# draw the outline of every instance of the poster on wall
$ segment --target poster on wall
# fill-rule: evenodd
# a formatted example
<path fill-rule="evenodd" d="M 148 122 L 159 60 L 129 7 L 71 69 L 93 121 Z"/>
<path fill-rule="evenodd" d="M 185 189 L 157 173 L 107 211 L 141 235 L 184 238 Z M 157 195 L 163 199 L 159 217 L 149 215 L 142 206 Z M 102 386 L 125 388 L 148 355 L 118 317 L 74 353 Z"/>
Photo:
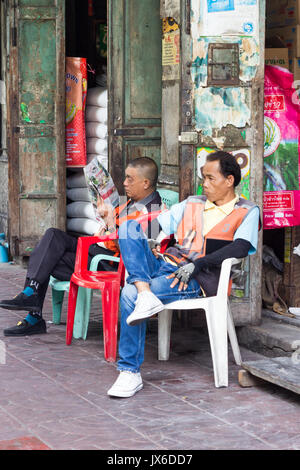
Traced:
<path fill-rule="evenodd" d="M 163 18 L 162 24 L 163 26 L 162 51 L 162 80 L 176 80 L 180 78 L 180 32 L 179 25 L 173 17 Z"/>
<path fill-rule="evenodd" d="M 276 66 L 265 66 L 264 133 L 264 172 L 263 225 L 265 229 L 295 226 L 300 224 L 300 202 L 299 179 L 299 128 L 300 124 L 299 101 L 293 87 L 293 74 L 286 69 Z"/>
<path fill-rule="evenodd" d="M 246 148 L 239 149 L 229 152 L 234 155 L 241 169 L 241 181 L 236 190 L 236 191 L 243 199 L 249 199 L 250 169 L 250 151 Z M 249 297 L 249 288 L 247 274 L 249 270 L 248 260 L 246 262 L 243 269 L 239 271 L 239 275 L 235 277 L 232 285 L 231 296 L 232 300 Z M 197 194 L 201 195 L 203 191 L 202 184 L 202 168 L 206 162 L 206 158 L 208 154 L 216 151 L 216 149 L 205 147 L 197 148 L 197 176 L 199 180 L 199 186 L 198 184 Z"/>
<path fill-rule="evenodd" d="M 246 148 L 228 152 L 235 156 L 236 160 L 240 167 L 241 171 L 241 181 L 237 189 L 238 194 L 245 199 L 249 199 L 250 168 L 250 153 L 249 149 Z M 208 154 L 216 151 L 216 149 L 206 147 L 202 147 L 197 149 L 197 175 L 200 181 L 197 191 L 198 196 L 202 194 L 202 182 L 201 184 L 202 176 L 201 169 L 204 165 Z"/>
<path fill-rule="evenodd" d="M 259 30 L 259 15 L 258 0 L 206 0 L 202 1 L 192 1 L 193 17 L 194 27 L 197 27 L 197 34 L 204 36 L 218 36 L 236 34 L 247 36 L 258 36 Z"/>

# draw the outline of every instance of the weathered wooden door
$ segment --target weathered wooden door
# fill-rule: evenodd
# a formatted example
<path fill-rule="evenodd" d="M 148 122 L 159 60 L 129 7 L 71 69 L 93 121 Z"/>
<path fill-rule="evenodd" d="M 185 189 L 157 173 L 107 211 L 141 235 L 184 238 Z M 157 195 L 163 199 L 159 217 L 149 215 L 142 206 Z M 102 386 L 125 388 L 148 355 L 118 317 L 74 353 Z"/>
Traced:
<path fill-rule="evenodd" d="M 191 4 L 190 0 L 161 0 L 162 38 L 162 134 L 160 183 L 171 189 L 179 191 L 181 200 L 195 193 L 195 157 L 198 137 L 193 125 L 193 99 L 191 73 L 191 44 L 190 26 Z"/>
<path fill-rule="evenodd" d="M 48 227 L 52 226 L 65 229 L 65 205 L 64 122 L 65 118 L 64 77 L 65 64 L 64 59 L 65 50 L 64 37 L 64 0 L 9 0 L 10 30 L 9 53 L 10 58 L 8 88 L 9 99 L 8 112 L 9 186 L 9 227 L 11 252 L 13 256 L 23 256 L 28 255 L 37 241 Z"/>
<path fill-rule="evenodd" d="M 161 97 L 162 91 L 161 68 L 161 35 L 160 0 L 109 0 L 109 55 L 108 62 L 109 116 L 109 139 L 110 171 L 119 191 L 123 193 L 123 177 L 125 165 L 132 159 L 141 156 L 147 156 L 152 158 L 160 165 L 161 127 Z"/>

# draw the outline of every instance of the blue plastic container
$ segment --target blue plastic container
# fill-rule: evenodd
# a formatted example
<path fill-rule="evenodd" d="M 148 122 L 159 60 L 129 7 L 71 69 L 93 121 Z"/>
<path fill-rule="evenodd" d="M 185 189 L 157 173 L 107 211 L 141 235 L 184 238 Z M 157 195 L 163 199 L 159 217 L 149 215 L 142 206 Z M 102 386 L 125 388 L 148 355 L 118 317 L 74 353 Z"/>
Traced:
<path fill-rule="evenodd" d="M 8 256 L 8 244 L 5 240 L 5 235 L 4 233 L 0 233 L 0 263 L 4 263 L 9 261 Z"/>

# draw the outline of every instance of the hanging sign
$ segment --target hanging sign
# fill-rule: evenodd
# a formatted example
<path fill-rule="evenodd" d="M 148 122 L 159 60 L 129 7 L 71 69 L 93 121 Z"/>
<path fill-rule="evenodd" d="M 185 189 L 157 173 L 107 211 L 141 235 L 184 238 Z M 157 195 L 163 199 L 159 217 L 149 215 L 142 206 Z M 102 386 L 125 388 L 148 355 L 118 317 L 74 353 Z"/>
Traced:
<path fill-rule="evenodd" d="M 259 9 L 257 0 L 206 0 L 200 1 L 192 0 L 193 22 L 192 28 L 197 28 L 197 34 L 201 36 L 212 36 L 233 35 L 237 34 L 245 36 L 258 36 L 259 32 Z"/>
<path fill-rule="evenodd" d="M 162 51 L 162 60 L 163 72 L 162 76 L 163 80 L 172 80 L 180 78 L 180 71 L 179 67 L 180 63 L 180 31 L 178 23 L 171 17 L 163 18 L 163 28 Z"/>
<path fill-rule="evenodd" d="M 293 74 L 284 68 L 276 66 L 265 66 L 264 136 L 264 187 L 263 210 L 263 224 L 265 229 L 294 226 L 300 224 L 300 202 L 299 179 L 299 136 L 300 116 L 298 99 L 293 88 Z"/>

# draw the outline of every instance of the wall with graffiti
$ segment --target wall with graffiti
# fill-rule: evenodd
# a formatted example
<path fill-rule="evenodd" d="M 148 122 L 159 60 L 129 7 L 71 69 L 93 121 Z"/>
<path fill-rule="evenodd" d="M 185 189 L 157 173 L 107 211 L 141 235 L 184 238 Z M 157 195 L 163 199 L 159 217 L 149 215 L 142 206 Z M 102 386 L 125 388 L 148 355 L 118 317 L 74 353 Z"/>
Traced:
<path fill-rule="evenodd" d="M 260 52 L 259 9 L 259 0 L 205 0 L 200 2 L 196 0 L 191 0 L 191 19 L 192 59 L 191 74 L 193 85 L 194 115 L 194 125 L 200 136 L 200 144 L 197 150 L 196 170 L 197 176 L 197 193 L 201 194 L 202 188 L 201 168 L 205 162 L 207 154 L 218 149 L 223 149 L 232 153 L 241 167 L 242 179 L 238 189 L 240 196 L 246 199 L 252 199 L 250 180 L 251 176 L 252 143 L 251 136 L 248 131 L 253 127 L 253 116 L 252 85 L 261 62 Z M 233 293 L 236 297 L 245 297 L 249 296 L 248 283 L 249 279 L 246 275 L 236 283 Z M 244 270 L 249 271 L 247 265 Z"/>
<path fill-rule="evenodd" d="M 258 17 L 258 6 L 256 0 L 224 0 L 218 1 L 208 0 L 200 2 L 192 0 L 192 7 L 191 30 L 193 40 L 192 53 L 192 77 L 194 85 L 195 115 L 195 126 L 205 134 L 213 137 L 213 129 L 219 129 L 230 124 L 240 128 L 250 124 L 251 116 L 249 91 L 247 87 L 255 76 L 259 62 Z M 226 76 L 223 81 L 221 76 L 220 85 L 209 86 L 208 73 L 211 60 L 208 53 L 209 45 L 214 43 L 237 44 L 239 52 L 237 65 L 239 70 L 237 85 L 226 87 Z M 216 72 L 222 74 L 222 69 L 226 71 L 226 64 L 221 64 L 216 68 Z"/>

